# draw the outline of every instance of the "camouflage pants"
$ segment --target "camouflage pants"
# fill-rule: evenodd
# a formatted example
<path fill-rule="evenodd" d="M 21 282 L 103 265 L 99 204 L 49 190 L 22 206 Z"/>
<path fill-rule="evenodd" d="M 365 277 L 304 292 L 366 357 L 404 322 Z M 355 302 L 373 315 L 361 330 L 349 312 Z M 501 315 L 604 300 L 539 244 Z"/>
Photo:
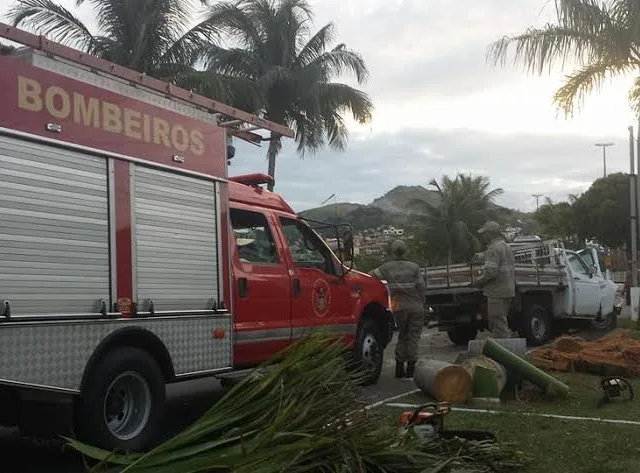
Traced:
<path fill-rule="evenodd" d="M 488 310 L 488 320 L 489 330 L 491 331 L 494 338 L 511 338 L 511 333 L 508 326 L 508 315 L 511 305 L 512 299 L 508 298 L 487 298 Z"/>
<path fill-rule="evenodd" d="M 397 362 L 413 362 L 417 361 L 419 352 L 419 344 L 424 324 L 424 311 L 400 310 L 394 313 L 398 330 L 398 339 L 395 351 L 395 358 Z"/>

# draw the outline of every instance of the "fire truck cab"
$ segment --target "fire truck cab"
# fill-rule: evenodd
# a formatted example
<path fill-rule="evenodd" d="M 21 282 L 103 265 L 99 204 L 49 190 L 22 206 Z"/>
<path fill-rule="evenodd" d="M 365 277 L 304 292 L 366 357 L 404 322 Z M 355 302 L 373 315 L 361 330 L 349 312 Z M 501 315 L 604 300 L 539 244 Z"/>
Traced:
<path fill-rule="evenodd" d="M 166 384 L 200 376 L 228 376 L 262 363 L 316 327 L 325 326 L 345 341 L 367 372 L 370 383 L 378 379 L 393 326 L 385 283 L 346 267 L 315 230 L 279 196 L 260 187 L 270 178 L 261 174 L 228 178 L 228 136 L 259 142 L 259 129 L 293 137 L 291 129 L 0 23 L 0 36 L 27 46 L 0 57 L 0 268 L 0 424 L 22 426 L 25 402 L 68 400 L 72 406 L 74 431 L 80 439 L 106 449 L 141 450 L 153 444 L 162 425 Z"/>

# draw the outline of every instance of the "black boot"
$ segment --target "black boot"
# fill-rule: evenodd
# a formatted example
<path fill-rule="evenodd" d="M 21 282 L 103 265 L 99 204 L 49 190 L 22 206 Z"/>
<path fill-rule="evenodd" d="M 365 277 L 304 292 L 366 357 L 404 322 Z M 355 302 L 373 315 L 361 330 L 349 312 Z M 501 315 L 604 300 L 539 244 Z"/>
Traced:
<path fill-rule="evenodd" d="M 407 363 L 406 377 L 409 378 L 413 378 L 415 369 L 416 362 L 415 361 L 411 361 Z"/>
<path fill-rule="evenodd" d="M 400 362 L 396 361 L 395 377 L 398 378 L 404 378 L 406 373 L 405 374 L 405 369 L 404 362 Z"/>

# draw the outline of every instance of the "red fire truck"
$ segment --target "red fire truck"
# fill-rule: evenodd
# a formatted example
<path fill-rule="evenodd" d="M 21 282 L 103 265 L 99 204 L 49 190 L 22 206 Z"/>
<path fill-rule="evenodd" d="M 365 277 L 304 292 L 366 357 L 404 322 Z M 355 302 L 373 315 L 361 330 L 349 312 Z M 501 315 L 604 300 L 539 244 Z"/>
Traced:
<path fill-rule="evenodd" d="M 369 372 L 369 381 L 378 381 L 384 351 L 394 328 L 385 284 L 345 266 L 314 229 L 279 196 L 260 187 L 270 178 L 261 174 L 228 178 L 228 136 L 258 142 L 261 129 L 293 138 L 291 129 L 0 23 L 0 36 L 24 45 L 0 58 L 0 425 L 22 425 L 25 404 L 32 401 L 65 402 L 72 406 L 74 432 L 81 438 L 103 448 L 135 450 L 151 446 L 160 427 L 165 403 L 165 384 L 195 377 L 228 375 L 256 366 L 318 326 L 327 326 L 346 341 Z"/>

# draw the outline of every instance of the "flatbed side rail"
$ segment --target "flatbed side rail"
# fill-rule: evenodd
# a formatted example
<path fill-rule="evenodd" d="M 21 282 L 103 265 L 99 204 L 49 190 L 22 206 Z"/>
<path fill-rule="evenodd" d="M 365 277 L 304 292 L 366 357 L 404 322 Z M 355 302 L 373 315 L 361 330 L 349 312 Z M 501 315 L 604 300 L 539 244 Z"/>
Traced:
<path fill-rule="evenodd" d="M 129 82 L 133 85 L 144 87 L 163 94 L 169 98 L 176 98 L 218 116 L 218 125 L 227 128 L 229 134 L 254 143 L 264 140 L 260 135 L 251 131 L 263 129 L 287 137 L 292 138 L 296 135 L 292 129 L 284 125 L 273 122 L 223 103 L 203 96 L 147 75 L 102 59 L 50 40 L 43 36 L 31 33 L 0 22 L 0 37 L 43 52 L 49 55 L 58 57 L 113 76 Z M 249 124 L 246 128 L 240 129 L 232 128 L 242 124 Z"/>
<path fill-rule="evenodd" d="M 423 268 L 422 272 L 427 291 L 431 292 L 439 290 L 471 289 L 482 272 L 482 265 L 461 264 L 434 266 Z M 557 287 L 566 284 L 565 278 L 564 265 L 540 265 L 533 263 L 517 263 L 515 268 L 516 276 L 516 285 L 523 286 Z"/>

